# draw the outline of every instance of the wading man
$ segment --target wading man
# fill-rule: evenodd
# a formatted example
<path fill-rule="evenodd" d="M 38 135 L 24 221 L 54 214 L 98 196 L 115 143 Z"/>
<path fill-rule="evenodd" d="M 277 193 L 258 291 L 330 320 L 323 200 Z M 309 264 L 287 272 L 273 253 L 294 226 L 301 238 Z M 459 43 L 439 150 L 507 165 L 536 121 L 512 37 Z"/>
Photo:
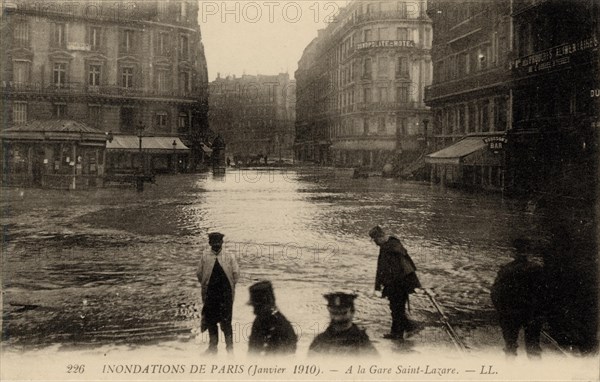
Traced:
<path fill-rule="evenodd" d="M 217 353 L 218 331 L 217 324 L 219 324 L 224 334 L 227 352 L 231 352 L 233 348 L 232 323 L 232 309 L 236 283 L 239 277 L 239 268 L 235 257 L 222 249 L 224 235 L 215 231 L 208 235 L 210 248 L 202 254 L 197 272 L 198 279 L 201 284 L 202 302 L 203 302 L 201 331 L 209 330 L 209 347 L 206 353 Z"/>
<path fill-rule="evenodd" d="M 382 297 L 388 298 L 392 317 L 392 323 L 390 333 L 384 335 L 384 338 L 398 340 L 404 340 L 404 332 L 414 332 L 421 327 L 407 318 L 406 313 L 406 306 L 410 293 L 413 293 L 415 289 L 422 287 L 416 274 L 416 266 L 398 238 L 392 236 L 386 235 L 381 227 L 377 226 L 370 230 L 369 235 L 376 245 L 380 247 L 380 250 L 378 258 L 375 282 L 375 291 L 382 291 Z"/>
<path fill-rule="evenodd" d="M 519 238 L 512 243 L 515 249 L 513 256 L 513 261 L 501 267 L 491 289 L 491 299 L 496 309 L 505 344 L 504 352 L 509 356 L 515 356 L 517 352 L 517 342 L 520 329 L 524 328 L 526 351 L 529 357 L 537 358 L 541 355 L 540 336 L 545 312 L 547 291 L 543 267 L 528 260 L 527 254 L 530 244 L 527 240 Z"/>

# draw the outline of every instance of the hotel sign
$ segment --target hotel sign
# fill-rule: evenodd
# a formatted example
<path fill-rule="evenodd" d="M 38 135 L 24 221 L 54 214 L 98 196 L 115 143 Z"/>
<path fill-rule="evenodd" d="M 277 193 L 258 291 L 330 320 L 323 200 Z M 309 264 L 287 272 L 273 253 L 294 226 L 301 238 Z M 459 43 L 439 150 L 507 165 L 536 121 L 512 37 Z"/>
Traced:
<path fill-rule="evenodd" d="M 599 43 L 595 36 L 572 43 L 564 44 L 524 57 L 519 58 L 511 62 L 511 69 L 521 71 L 525 74 L 530 74 L 549 69 L 555 68 L 570 63 L 572 58 L 580 53 L 588 51 L 598 47 Z"/>
<path fill-rule="evenodd" d="M 358 50 L 371 48 L 388 47 L 415 47 L 416 45 L 413 40 L 382 40 L 380 41 L 372 41 L 360 43 L 357 44 L 356 47 Z"/>

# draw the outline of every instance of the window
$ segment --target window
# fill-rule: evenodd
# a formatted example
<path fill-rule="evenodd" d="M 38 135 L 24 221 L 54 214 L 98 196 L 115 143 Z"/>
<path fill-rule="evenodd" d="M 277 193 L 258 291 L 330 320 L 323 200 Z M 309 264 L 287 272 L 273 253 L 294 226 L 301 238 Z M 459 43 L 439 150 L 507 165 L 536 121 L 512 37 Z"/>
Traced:
<path fill-rule="evenodd" d="M 371 78 L 372 64 L 372 59 L 370 58 L 366 58 L 363 63 L 363 78 Z"/>
<path fill-rule="evenodd" d="M 160 32 L 159 34 L 158 32 L 155 48 L 155 53 L 158 55 L 168 55 L 169 50 L 168 49 L 168 33 Z"/>
<path fill-rule="evenodd" d="M 158 69 L 156 73 L 156 85 L 157 89 L 159 92 L 163 92 L 169 90 L 168 81 L 168 70 L 164 69 Z"/>
<path fill-rule="evenodd" d="M 364 135 L 368 135 L 369 129 L 369 120 L 366 116 L 363 121 L 363 133 Z"/>
<path fill-rule="evenodd" d="M 376 11 L 376 4 L 370 3 L 371 4 L 367 4 L 366 12 L 369 14 L 375 13 Z"/>
<path fill-rule="evenodd" d="M 54 27 L 52 39 L 53 45 L 57 47 L 65 47 L 66 45 L 66 25 L 61 23 L 57 23 L 53 25 L 55 26 Z"/>
<path fill-rule="evenodd" d="M 55 118 L 61 118 L 66 117 L 67 105 L 63 103 L 56 103 L 52 106 L 54 107 L 53 113 Z"/>
<path fill-rule="evenodd" d="M 188 72 L 180 72 L 179 77 L 179 90 L 182 92 L 186 93 L 190 90 L 189 87 L 190 86 L 189 77 L 190 77 Z"/>
<path fill-rule="evenodd" d="M 386 57 L 379 57 L 378 62 L 378 77 L 383 78 L 387 78 L 388 72 L 388 58 Z"/>
<path fill-rule="evenodd" d="M 458 133 L 460 134 L 464 134 L 466 130 L 465 122 L 466 118 L 466 106 L 461 104 L 458 108 Z"/>
<path fill-rule="evenodd" d="M 409 40 L 408 35 L 408 29 L 406 28 L 397 28 L 397 40 L 403 40 L 401 41 Z"/>
<path fill-rule="evenodd" d="M 476 131 L 477 121 L 477 107 L 474 103 L 473 105 L 469 105 L 468 110 L 468 120 L 467 133 Z"/>
<path fill-rule="evenodd" d="M 378 28 L 378 40 L 387 40 L 388 38 L 388 28 Z"/>
<path fill-rule="evenodd" d="M 121 128 L 120 128 L 122 132 L 133 132 L 134 130 L 134 109 L 131 107 L 121 107 L 120 112 L 120 122 Z"/>
<path fill-rule="evenodd" d="M 409 84 L 407 83 L 403 83 L 397 88 L 396 99 L 397 103 L 405 103 L 409 101 Z"/>
<path fill-rule="evenodd" d="M 402 135 L 406 135 L 407 133 L 407 119 L 403 117 L 397 117 L 396 123 L 397 129 L 397 134 Z"/>
<path fill-rule="evenodd" d="M 100 85 L 100 81 L 101 67 L 100 65 L 89 65 L 89 70 L 88 85 L 93 86 L 98 86 Z"/>
<path fill-rule="evenodd" d="M 188 122 L 188 117 L 187 113 L 183 112 L 181 112 L 179 113 L 178 124 L 178 128 L 180 132 L 187 132 Z M 250 121 L 248 121 L 249 127 L 250 125 Z"/>
<path fill-rule="evenodd" d="M 371 89 L 369 88 L 364 88 L 363 91 L 363 97 L 364 103 L 370 103 L 372 102 L 372 98 Z"/>
<path fill-rule="evenodd" d="M 181 20 L 187 20 L 187 3 L 184 1 L 183 0 L 180 4 L 180 10 Z"/>
<path fill-rule="evenodd" d="M 158 1 L 157 8 L 158 13 L 160 17 L 163 17 L 167 15 L 168 7 L 168 1 L 166 0 L 161 0 L 163 1 Z"/>
<path fill-rule="evenodd" d="M 162 129 L 166 129 L 167 127 L 167 118 L 168 116 L 166 112 L 160 112 L 156 114 L 156 127 Z"/>
<path fill-rule="evenodd" d="M 14 44 L 18 46 L 25 47 L 29 46 L 29 29 L 28 24 L 24 21 L 20 21 L 16 23 L 14 30 Z"/>
<path fill-rule="evenodd" d="M 483 132 L 486 132 L 490 130 L 489 121 L 489 101 L 486 100 L 481 103 L 481 129 L 479 129 Z"/>
<path fill-rule="evenodd" d="M 180 43 L 179 47 L 180 53 L 180 58 L 183 59 L 187 59 L 188 57 L 189 46 L 188 43 L 188 36 L 186 35 L 181 35 L 180 38 Z"/>
<path fill-rule="evenodd" d="M 102 121 L 101 110 L 101 106 L 99 105 L 88 105 L 88 118 L 91 124 L 95 126 L 96 126 L 100 125 L 101 119 Z"/>
<path fill-rule="evenodd" d="M 124 67 L 126 68 L 122 68 L 121 77 L 122 81 L 121 82 L 121 86 L 124 88 L 132 88 L 133 86 L 133 68 L 131 67 Z"/>
<path fill-rule="evenodd" d="M 398 57 L 397 59 L 396 72 L 396 77 L 407 77 L 409 76 L 409 72 L 408 59 L 407 57 Z"/>
<path fill-rule="evenodd" d="M 495 108 L 495 131 L 505 131 L 507 128 L 507 103 L 506 99 L 502 98 L 497 98 Z M 560 96 L 556 98 L 561 98 Z"/>
<path fill-rule="evenodd" d="M 385 87 L 379 87 L 378 90 L 379 102 L 386 103 L 384 102 L 388 102 L 388 89 Z"/>
<path fill-rule="evenodd" d="M 101 31 L 100 27 L 97 27 L 93 26 L 89 28 L 88 33 L 88 43 L 90 47 L 91 50 L 97 50 L 100 48 L 101 42 Z"/>
<path fill-rule="evenodd" d="M 367 29 L 363 31 L 363 42 L 373 41 L 372 40 L 372 30 L 368 29 Z"/>
<path fill-rule="evenodd" d="M 468 63 L 469 64 L 468 58 L 468 54 L 464 53 L 463 54 L 459 54 L 458 59 L 458 71 L 459 77 L 461 77 L 469 73 Z"/>
<path fill-rule="evenodd" d="M 13 79 L 14 83 L 18 85 L 21 84 L 25 84 L 29 83 L 29 62 L 25 61 L 13 61 Z"/>
<path fill-rule="evenodd" d="M 15 102 L 13 105 L 13 123 L 16 125 L 23 124 L 27 122 L 27 103 L 23 102 Z"/>
<path fill-rule="evenodd" d="M 121 32 L 120 47 L 120 52 L 123 53 L 132 53 L 134 48 L 134 31 L 132 30 L 122 30 Z"/>
<path fill-rule="evenodd" d="M 407 7 L 405 2 L 398 2 L 397 5 L 397 9 L 400 16 L 400 17 L 405 18 L 406 16 L 407 11 Z"/>
<path fill-rule="evenodd" d="M 53 82 L 54 86 L 58 87 L 62 87 L 66 86 L 66 72 L 67 64 L 65 63 L 55 63 L 53 67 Z"/>
<path fill-rule="evenodd" d="M 386 131 L 385 121 L 385 117 L 379 117 L 378 120 L 378 133 L 385 133 Z"/>

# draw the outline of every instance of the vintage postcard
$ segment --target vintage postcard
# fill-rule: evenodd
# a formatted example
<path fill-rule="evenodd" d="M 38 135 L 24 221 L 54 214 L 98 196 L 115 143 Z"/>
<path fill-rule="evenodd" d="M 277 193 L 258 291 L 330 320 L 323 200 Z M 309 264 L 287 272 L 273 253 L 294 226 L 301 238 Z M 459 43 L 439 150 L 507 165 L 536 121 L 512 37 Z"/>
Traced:
<path fill-rule="evenodd" d="M 1 2 L 1 225 L 1 380 L 138 381 L 387 380 L 598 381 L 598 132 L 600 128 L 600 3 L 596 0 L 285 0 L 281 1 L 115 0 L 5 0 Z"/>

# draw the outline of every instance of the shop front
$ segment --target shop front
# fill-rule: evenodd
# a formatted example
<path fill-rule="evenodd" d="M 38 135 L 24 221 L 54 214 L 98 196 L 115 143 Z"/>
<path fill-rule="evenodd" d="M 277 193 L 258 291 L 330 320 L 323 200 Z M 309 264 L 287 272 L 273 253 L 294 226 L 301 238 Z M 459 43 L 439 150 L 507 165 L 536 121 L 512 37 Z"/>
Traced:
<path fill-rule="evenodd" d="M 499 191 L 505 189 L 505 160 L 504 145 L 506 141 L 503 135 L 486 135 L 484 136 L 469 136 L 443 149 L 426 156 L 424 161 L 431 165 L 431 181 L 442 185 L 453 186 L 471 189 L 481 189 Z"/>
<path fill-rule="evenodd" d="M 83 189 L 103 186 L 106 139 L 105 132 L 90 127 L 83 123 L 71 120 L 48 120 L 42 121 L 34 120 L 22 125 L 13 127 L 3 130 L 0 134 L 3 152 L 2 159 L 2 186 L 12 186 L 35 187 L 63 189 Z"/>
<path fill-rule="evenodd" d="M 172 173 L 184 172 L 188 169 L 190 154 L 190 149 L 177 137 L 161 137 L 122 135 L 115 135 L 107 142 L 106 157 L 106 170 L 108 175 L 142 173 L 149 174 Z"/>

